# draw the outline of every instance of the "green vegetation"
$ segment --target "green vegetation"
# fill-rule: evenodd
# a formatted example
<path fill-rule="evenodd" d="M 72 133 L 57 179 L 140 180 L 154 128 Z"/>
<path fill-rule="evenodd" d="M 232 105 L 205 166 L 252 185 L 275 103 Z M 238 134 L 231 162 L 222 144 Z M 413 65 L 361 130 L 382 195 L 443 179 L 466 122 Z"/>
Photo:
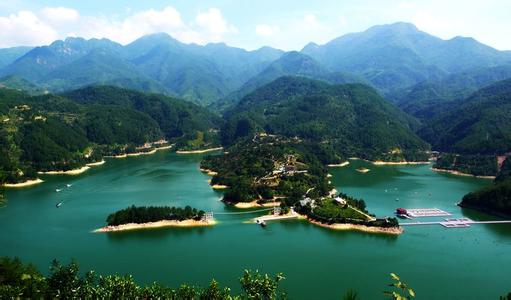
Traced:
<path fill-rule="evenodd" d="M 511 216 L 511 181 L 510 179 L 496 183 L 496 184 L 468 194 L 464 196 L 460 205 L 464 207 L 476 208 L 492 214 Z"/>
<path fill-rule="evenodd" d="M 431 143 L 433 149 L 438 151 L 465 154 L 491 155 L 504 154 L 510 151 L 511 139 L 511 80 L 504 80 L 480 90 L 459 104 L 430 120 L 418 133 L 422 138 Z"/>
<path fill-rule="evenodd" d="M 497 175 L 498 169 L 497 160 L 495 156 L 483 155 L 461 155 L 445 153 L 439 156 L 434 166 L 434 168 L 449 170 L 452 170 L 468 174 L 479 176 L 493 176 Z"/>
<path fill-rule="evenodd" d="M 204 211 L 195 209 L 188 206 L 184 208 L 163 206 L 161 207 L 156 207 L 152 206 L 146 207 L 142 206 L 142 207 L 131 206 L 131 207 L 121 210 L 109 215 L 106 221 L 109 226 L 114 226 L 132 223 L 145 223 L 166 220 L 175 220 L 179 221 L 188 220 L 201 220 L 205 213 Z"/>
<path fill-rule="evenodd" d="M 77 262 L 72 262 L 68 265 L 62 265 L 56 261 L 52 262 L 48 276 L 44 276 L 32 265 L 23 264 L 18 258 L 13 259 L 4 257 L 0 259 L 0 297 L 4 299 L 133 299 L 204 299 L 213 300 L 256 299 L 265 300 L 286 298 L 286 294 L 279 289 L 279 282 L 285 279 L 281 273 L 273 276 L 261 274 L 257 271 L 245 270 L 240 280 L 241 289 L 244 294 L 232 295 L 230 288 L 219 286 L 218 282 L 213 279 L 208 287 L 192 286 L 183 284 L 177 288 L 172 288 L 156 283 L 146 286 L 139 286 L 131 275 L 122 276 L 118 275 L 97 276 L 93 270 L 81 275 Z"/>
<path fill-rule="evenodd" d="M 201 163 L 201 168 L 213 170 L 218 173 L 211 179 L 211 184 L 226 185 L 230 187 L 224 195 L 224 201 L 231 203 L 244 202 L 250 202 L 255 200 L 268 201 L 278 197 L 287 203 L 292 204 L 300 199 L 308 191 L 311 196 L 324 196 L 333 188 L 326 179 L 327 171 L 324 165 L 330 161 L 338 161 L 338 157 L 326 147 L 318 146 L 278 136 L 255 135 L 253 139 L 245 140 L 227 149 L 227 154 L 220 156 L 208 156 Z"/>
<path fill-rule="evenodd" d="M 34 178 L 39 171 L 70 170 L 101 159 L 102 156 L 149 151 L 157 146 L 153 142 L 164 139 L 171 143 L 175 143 L 177 148 L 193 149 L 197 147 L 211 147 L 219 144 L 216 129 L 221 123 L 220 119 L 202 108 L 190 103 L 159 95 L 150 95 L 114 87 L 90 87 L 60 96 L 52 95 L 33 96 L 10 89 L 0 89 L 0 175 L 0 183 L 15 183 Z"/>
<path fill-rule="evenodd" d="M 304 78 L 290 77 L 282 77 L 248 95 L 234 108 L 226 113 L 226 124 L 221 131 L 223 144 L 229 145 L 244 137 L 251 136 L 256 132 L 264 132 L 302 139 L 318 144 L 325 144 L 333 149 L 342 157 L 358 157 L 371 160 L 386 160 L 401 161 L 405 159 L 424 158 L 416 154 L 428 150 L 428 145 L 418 138 L 409 128 L 417 126 L 417 122 L 380 97 L 375 90 L 361 84 L 335 85 Z"/>
<path fill-rule="evenodd" d="M 406 283 L 402 282 L 400 278 L 395 274 L 394 273 L 390 273 L 390 275 L 393 281 L 389 286 L 393 287 L 393 288 L 398 290 L 400 292 L 392 291 L 384 291 L 384 294 L 393 299 L 398 300 L 410 300 L 411 298 L 415 298 L 416 295 L 414 290 L 407 285 Z"/>
<path fill-rule="evenodd" d="M 317 199 L 303 205 L 299 202 L 295 206 L 296 211 L 306 215 L 311 219 L 328 225 L 339 223 L 343 224 L 347 223 L 350 224 L 363 225 L 371 227 L 380 227 L 387 228 L 398 227 L 399 224 L 396 218 L 377 219 L 366 210 L 364 200 L 353 198 L 345 194 L 341 193 L 334 199 L 329 197 Z M 340 199 L 345 203 L 340 203 L 335 199 Z"/>
<path fill-rule="evenodd" d="M 460 206 L 477 209 L 481 210 L 488 213 L 506 217 L 511 216 L 511 158 L 508 157 L 503 163 L 493 185 L 465 195 L 460 203 Z"/>
<path fill-rule="evenodd" d="M 478 90 L 486 86 L 511 77 L 511 65 L 504 65 L 495 67 L 479 67 L 447 76 L 447 77 L 435 80 L 427 80 L 404 90 L 399 91 L 393 96 L 398 106 L 408 113 L 426 122 L 431 119 L 443 113 L 447 110 L 455 109 L 465 99 Z"/>

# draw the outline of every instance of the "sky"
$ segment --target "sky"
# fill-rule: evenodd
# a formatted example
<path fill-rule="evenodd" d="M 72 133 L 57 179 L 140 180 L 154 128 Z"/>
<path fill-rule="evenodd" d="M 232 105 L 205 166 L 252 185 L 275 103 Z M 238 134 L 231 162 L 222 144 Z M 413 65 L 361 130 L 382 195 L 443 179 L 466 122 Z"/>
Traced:
<path fill-rule="evenodd" d="M 511 50 L 511 0 L 487 0 L 483 1 L 463 0 L 330 0 L 303 1 L 291 0 L 214 0 L 204 1 L 182 0 L 171 1 L 157 0 L 65 0 L 0 0 L 0 48 L 24 45 L 29 46 L 47 45 L 55 40 L 73 36 L 88 38 L 107 38 L 122 44 L 127 44 L 144 35 L 157 32 L 166 32 L 182 42 L 202 44 L 213 42 L 224 42 L 229 45 L 251 50 L 266 46 L 287 50 L 299 50 L 311 41 L 321 45 L 346 33 L 362 31 L 374 25 L 393 23 L 398 21 L 413 23 L 421 30 L 444 39 L 460 36 L 472 37 L 499 50 Z"/>

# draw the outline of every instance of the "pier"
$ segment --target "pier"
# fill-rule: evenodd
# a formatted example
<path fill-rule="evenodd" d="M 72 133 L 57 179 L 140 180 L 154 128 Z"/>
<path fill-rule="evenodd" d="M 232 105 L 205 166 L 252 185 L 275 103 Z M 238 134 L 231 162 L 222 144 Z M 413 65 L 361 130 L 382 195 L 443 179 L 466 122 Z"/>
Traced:
<path fill-rule="evenodd" d="M 433 225 L 440 225 L 446 228 L 466 228 L 472 225 L 477 224 L 511 224 L 511 220 L 504 220 L 482 221 L 474 221 L 470 219 L 466 218 L 460 218 L 458 219 L 445 219 L 442 221 L 420 222 L 416 222 L 400 223 L 400 226 L 410 226 Z"/>

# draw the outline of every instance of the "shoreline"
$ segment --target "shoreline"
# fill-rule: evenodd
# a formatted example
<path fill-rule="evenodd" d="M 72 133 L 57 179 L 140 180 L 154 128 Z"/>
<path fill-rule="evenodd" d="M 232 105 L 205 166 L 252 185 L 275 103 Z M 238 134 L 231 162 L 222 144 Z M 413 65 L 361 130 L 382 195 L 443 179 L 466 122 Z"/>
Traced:
<path fill-rule="evenodd" d="M 315 225 L 326 228 L 336 230 L 351 230 L 364 232 L 369 233 L 385 234 L 392 235 L 399 235 L 403 233 L 403 229 L 400 227 L 387 228 L 381 227 L 376 227 L 363 225 L 344 223 L 340 223 L 326 224 L 307 218 L 307 221 Z"/>
<path fill-rule="evenodd" d="M 85 165 L 91 167 L 103 165 L 106 162 L 103 158 L 102 160 L 98 162 L 90 163 L 89 163 Z"/>
<path fill-rule="evenodd" d="M 218 174 L 217 172 L 213 171 L 214 170 L 200 168 L 200 170 L 201 172 L 205 173 L 210 176 L 214 176 Z"/>
<path fill-rule="evenodd" d="M 112 155 L 104 156 L 104 158 L 116 158 L 116 159 L 120 158 L 135 157 L 145 155 L 151 155 L 161 150 L 171 149 L 172 147 L 172 145 L 168 145 L 168 146 L 159 147 L 157 148 L 153 148 L 152 150 L 145 152 L 141 152 L 127 153 L 116 155 Z"/>
<path fill-rule="evenodd" d="M 23 182 L 19 183 L 5 183 L 1 186 L 8 188 L 21 188 L 39 184 L 45 182 L 41 179 L 37 178 L 32 180 L 27 180 Z"/>
<path fill-rule="evenodd" d="M 220 190 L 227 189 L 230 187 L 226 185 L 214 184 L 215 185 L 211 185 L 211 188 L 215 190 Z"/>
<path fill-rule="evenodd" d="M 177 150 L 176 153 L 179 154 L 200 154 L 209 152 L 218 151 L 223 149 L 223 147 L 217 147 L 215 148 L 211 148 L 200 150 Z"/>
<path fill-rule="evenodd" d="M 431 170 L 436 172 L 452 174 L 453 175 L 468 177 L 471 177 L 483 179 L 492 179 L 492 180 L 496 178 L 496 176 L 489 176 L 475 175 L 454 170 L 445 169 L 441 169 L 432 167 Z"/>
<path fill-rule="evenodd" d="M 160 228 L 169 227 L 197 227 L 212 226 L 216 224 L 216 221 L 207 221 L 185 220 L 181 221 L 173 220 L 162 220 L 160 221 L 151 222 L 143 223 L 131 223 L 114 226 L 105 226 L 98 229 L 92 231 L 93 233 L 97 233 L 114 232 L 135 230 L 148 229 Z"/>
<path fill-rule="evenodd" d="M 38 174 L 51 175 L 78 175 L 83 173 L 90 169 L 90 166 L 86 166 L 88 165 L 81 167 L 81 168 L 64 171 L 54 171 L 38 172 Z"/>
<path fill-rule="evenodd" d="M 369 161 L 374 165 L 414 165 L 425 165 L 430 164 L 430 161 L 420 161 L 416 162 L 412 161 L 391 162 L 379 161 Z"/>
<path fill-rule="evenodd" d="M 255 200 L 251 202 L 239 202 L 233 205 L 235 207 L 241 209 L 255 208 L 268 207 L 273 207 L 280 206 L 280 202 L 278 201 L 269 202 L 261 204 L 257 203 L 258 200 Z"/>
<path fill-rule="evenodd" d="M 327 167 L 343 167 L 348 165 L 351 163 L 348 161 L 343 162 L 338 164 L 328 164 Z"/>

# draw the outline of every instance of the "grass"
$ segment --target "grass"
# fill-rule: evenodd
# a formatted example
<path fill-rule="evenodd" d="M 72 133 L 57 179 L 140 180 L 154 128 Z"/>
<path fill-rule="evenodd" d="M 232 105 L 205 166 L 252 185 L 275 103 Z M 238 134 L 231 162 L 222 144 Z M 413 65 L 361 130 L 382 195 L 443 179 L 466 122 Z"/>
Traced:
<path fill-rule="evenodd" d="M 316 208 L 314 208 L 314 214 L 326 218 L 330 218 L 334 219 L 341 218 L 346 218 L 367 221 L 368 219 L 367 217 L 356 210 L 347 205 L 342 206 L 333 199 L 325 199 L 318 203 Z"/>

